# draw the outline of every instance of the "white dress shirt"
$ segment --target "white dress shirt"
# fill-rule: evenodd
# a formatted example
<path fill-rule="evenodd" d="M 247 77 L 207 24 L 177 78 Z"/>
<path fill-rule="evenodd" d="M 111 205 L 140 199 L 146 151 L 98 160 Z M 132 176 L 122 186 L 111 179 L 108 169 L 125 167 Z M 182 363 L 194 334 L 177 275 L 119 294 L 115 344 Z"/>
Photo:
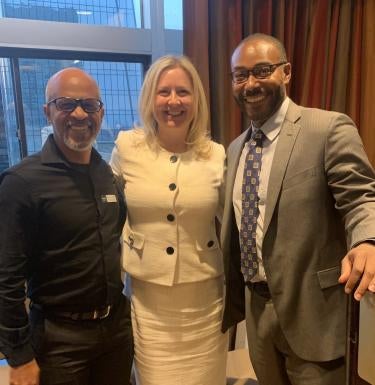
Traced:
<path fill-rule="evenodd" d="M 267 201 L 267 192 L 270 173 L 273 159 L 278 139 L 282 124 L 285 118 L 289 103 L 289 98 L 286 98 L 279 109 L 260 127 L 265 136 L 263 143 L 261 171 L 260 172 L 258 197 L 259 195 L 259 213 L 257 221 L 256 238 L 258 265 L 258 272 L 252 280 L 254 282 L 267 280 L 264 269 L 262 258 L 262 252 L 263 230 L 265 212 Z M 240 231 L 242 208 L 242 183 L 246 156 L 249 150 L 249 142 L 246 142 L 241 154 L 238 166 L 233 191 L 233 203 L 237 227 Z"/>

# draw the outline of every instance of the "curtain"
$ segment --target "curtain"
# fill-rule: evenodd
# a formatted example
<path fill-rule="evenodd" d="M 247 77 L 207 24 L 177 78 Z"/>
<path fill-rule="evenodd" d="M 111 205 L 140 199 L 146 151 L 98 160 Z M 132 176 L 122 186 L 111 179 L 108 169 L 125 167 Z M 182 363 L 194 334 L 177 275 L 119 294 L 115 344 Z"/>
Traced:
<path fill-rule="evenodd" d="M 374 22 L 375 18 L 375 0 L 365 0 L 363 14 L 363 35 L 361 51 L 357 52 L 356 54 L 362 57 L 361 78 L 361 102 L 359 107 L 360 121 L 360 132 L 368 155 L 374 167 L 375 165 L 375 109 L 374 105 L 375 101 L 375 74 L 374 70 L 375 58 L 375 26 Z"/>
<path fill-rule="evenodd" d="M 294 101 L 305 106 L 321 108 L 349 113 L 358 126 L 360 122 L 359 114 L 360 86 L 361 51 L 362 31 L 360 27 L 363 13 L 363 0 L 250 0 L 245 2 L 244 19 L 245 35 L 257 32 L 261 32 L 273 35 L 284 42 L 288 56 L 292 65 L 292 77 L 289 89 L 289 95 Z"/>
<path fill-rule="evenodd" d="M 227 145 L 237 136 L 241 133 L 241 114 L 232 96 L 230 72 L 230 55 L 242 38 L 242 0 L 184 0 L 184 54 L 190 58 L 196 67 L 201 77 L 210 104 L 211 116 L 211 134 L 214 140 Z"/>
<path fill-rule="evenodd" d="M 292 67 L 292 79 L 288 88 L 288 94 L 295 102 L 308 107 L 315 107 L 347 113 L 354 120 L 358 127 L 370 159 L 375 166 L 375 131 L 372 127 L 375 113 L 372 103 L 375 98 L 375 81 L 372 68 L 374 62 L 375 34 L 375 0 L 184 0 L 184 51 L 193 61 L 199 70 L 204 82 L 211 106 L 211 131 L 214 139 L 226 145 L 237 136 L 246 126 L 246 121 L 242 122 L 240 113 L 232 97 L 230 75 L 230 58 L 233 50 L 242 38 L 252 33 L 259 32 L 270 34 L 280 39 L 285 45 Z"/>
<path fill-rule="evenodd" d="M 209 59 L 209 54 L 208 50 L 209 46 L 208 4 L 208 0 L 183 0 L 183 42 L 184 54 L 188 56 L 195 66 L 201 78 L 206 94 L 208 102 L 210 106 L 210 94 Z"/>

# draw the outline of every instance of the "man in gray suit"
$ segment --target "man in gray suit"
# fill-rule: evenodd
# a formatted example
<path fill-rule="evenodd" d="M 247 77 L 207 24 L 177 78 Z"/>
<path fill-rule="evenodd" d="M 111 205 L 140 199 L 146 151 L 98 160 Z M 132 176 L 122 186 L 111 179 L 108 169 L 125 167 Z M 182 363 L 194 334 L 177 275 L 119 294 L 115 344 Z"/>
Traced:
<path fill-rule="evenodd" d="M 356 128 L 351 120 L 343 114 L 298 106 L 286 96 L 286 87 L 291 77 L 291 66 L 287 60 L 284 46 L 276 39 L 268 35 L 254 34 L 243 40 L 235 50 L 231 60 L 233 94 L 239 105 L 251 120 L 250 127 L 229 146 L 225 208 L 222 229 L 222 243 L 225 261 L 227 293 L 223 325 L 224 330 L 246 317 L 250 357 L 260 385 L 345 385 L 345 359 L 346 295 L 359 283 L 354 295 L 358 301 L 367 290 L 375 291 L 375 174 L 367 158 Z"/>

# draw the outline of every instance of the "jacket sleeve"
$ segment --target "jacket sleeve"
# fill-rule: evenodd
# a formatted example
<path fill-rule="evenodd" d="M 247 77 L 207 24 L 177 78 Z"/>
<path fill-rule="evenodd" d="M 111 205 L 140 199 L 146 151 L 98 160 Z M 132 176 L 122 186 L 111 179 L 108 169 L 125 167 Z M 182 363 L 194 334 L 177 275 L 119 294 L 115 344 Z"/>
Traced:
<path fill-rule="evenodd" d="M 30 342 L 30 330 L 27 312 L 25 306 L 25 285 L 29 251 L 31 247 L 32 234 L 35 229 L 33 225 L 34 211 L 27 183 L 20 177 L 10 174 L 4 174 L 0 180 L 0 299 L 0 350 L 6 358 L 10 366 L 18 366 L 33 360 L 34 354 Z"/>
<path fill-rule="evenodd" d="M 348 246 L 351 247 L 367 239 L 373 239 L 375 235 L 375 174 L 365 152 L 362 141 L 354 124 L 349 117 L 343 114 L 335 114 L 330 122 L 330 127 L 326 142 L 325 151 L 325 167 L 329 185 L 335 199 L 335 205 L 344 220 Z"/>

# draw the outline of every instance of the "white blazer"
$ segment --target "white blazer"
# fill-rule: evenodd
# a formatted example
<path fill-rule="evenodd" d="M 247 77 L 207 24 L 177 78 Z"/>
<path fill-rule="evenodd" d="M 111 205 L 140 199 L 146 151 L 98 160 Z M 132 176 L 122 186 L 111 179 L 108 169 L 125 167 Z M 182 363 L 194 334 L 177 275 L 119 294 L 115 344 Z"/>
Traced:
<path fill-rule="evenodd" d="M 215 217 L 220 210 L 219 203 L 219 195 L 224 181 L 225 151 L 222 145 L 212 142 L 212 150 L 209 159 L 197 159 L 192 150 L 179 154 L 171 153 L 161 148 L 157 152 L 149 148 L 144 139 L 144 132 L 140 129 L 120 132 L 112 154 L 111 165 L 115 173 L 123 177 L 125 184 L 125 194 L 128 210 L 128 215 L 123 232 L 122 262 L 124 270 L 137 279 L 168 286 L 178 283 L 200 281 L 216 277 L 223 274 L 222 256 L 215 230 Z"/>

